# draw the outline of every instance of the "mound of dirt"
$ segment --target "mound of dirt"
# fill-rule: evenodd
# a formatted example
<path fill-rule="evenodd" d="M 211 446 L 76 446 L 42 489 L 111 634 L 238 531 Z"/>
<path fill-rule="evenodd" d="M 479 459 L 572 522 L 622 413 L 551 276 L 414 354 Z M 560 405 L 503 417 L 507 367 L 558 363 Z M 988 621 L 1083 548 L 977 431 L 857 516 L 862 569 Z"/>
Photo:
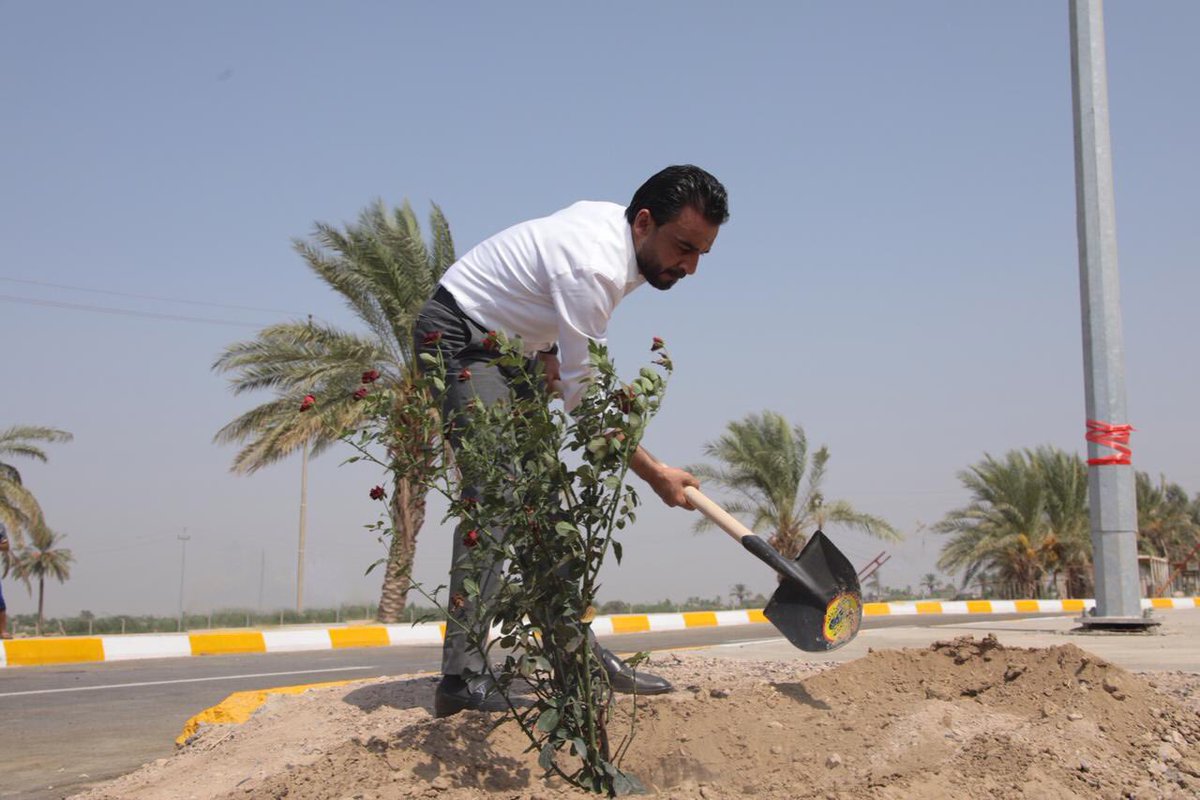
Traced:
<path fill-rule="evenodd" d="M 623 764 L 661 797 L 686 798 L 932 798 L 1191 798 L 1200 793 L 1200 720 L 1195 709 L 1199 676 L 1180 674 L 1147 678 L 1131 674 L 1071 645 L 1042 649 L 1008 649 L 990 637 L 937 643 L 924 650 L 884 650 L 832 668 L 798 662 L 738 662 L 676 654 L 657 659 L 653 670 L 673 679 L 680 691 L 638 701 L 636 739 Z M 88 793 L 86 798 L 257 798 L 382 800 L 415 797 L 461 800 L 579 798 L 589 796 L 554 781 L 545 782 L 524 737 L 511 721 L 492 730 L 495 720 L 472 712 L 437 721 L 428 713 L 433 684 L 427 677 L 313 691 L 301 696 L 274 698 L 245 725 L 204 729 L 173 757 Z M 622 698 L 618 715 L 626 720 L 633 703 Z M 611 728 L 619 737 L 621 718 Z"/>

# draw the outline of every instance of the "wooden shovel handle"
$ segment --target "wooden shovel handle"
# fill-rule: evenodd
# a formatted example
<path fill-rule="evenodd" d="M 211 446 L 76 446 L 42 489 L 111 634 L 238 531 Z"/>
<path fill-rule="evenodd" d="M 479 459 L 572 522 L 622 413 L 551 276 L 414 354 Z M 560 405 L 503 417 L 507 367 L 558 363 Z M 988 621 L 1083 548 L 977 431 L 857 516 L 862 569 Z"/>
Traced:
<path fill-rule="evenodd" d="M 684 488 L 684 493 L 690 503 L 710 520 L 738 542 L 742 541 L 744 537 L 755 535 L 752 531 L 731 515 L 723 508 L 705 495 L 697 488 L 688 486 Z"/>
<path fill-rule="evenodd" d="M 687 500 L 698 510 L 740 544 L 744 538 L 755 534 L 718 504 L 709 498 L 696 487 L 686 486 L 683 491 Z M 653 460 L 660 464 L 665 464 L 643 447 L 643 451 Z"/>

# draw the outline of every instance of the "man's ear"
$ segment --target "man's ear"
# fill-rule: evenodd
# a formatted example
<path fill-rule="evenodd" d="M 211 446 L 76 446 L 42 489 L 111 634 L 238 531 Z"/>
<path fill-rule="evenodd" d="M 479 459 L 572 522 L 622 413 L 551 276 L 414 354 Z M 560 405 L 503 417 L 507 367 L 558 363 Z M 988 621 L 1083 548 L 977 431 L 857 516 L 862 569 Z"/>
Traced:
<path fill-rule="evenodd" d="M 632 230 L 635 238 L 640 239 L 644 238 L 654 231 L 655 223 L 649 209 L 643 208 L 636 213 L 632 226 Z"/>

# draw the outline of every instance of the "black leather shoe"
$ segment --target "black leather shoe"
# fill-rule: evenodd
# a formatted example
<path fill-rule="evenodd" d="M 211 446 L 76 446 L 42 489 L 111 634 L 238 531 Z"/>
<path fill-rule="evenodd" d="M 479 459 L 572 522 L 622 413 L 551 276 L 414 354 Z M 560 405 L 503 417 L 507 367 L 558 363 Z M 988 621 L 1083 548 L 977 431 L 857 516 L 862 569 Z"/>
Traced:
<path fill-rule="evenodd" d="M 598 644 L 594 644 L 595 652 L 609 678 L 612 688 L 615 692 L 627 694 L 652 695 L 667 693 L 673 691 L 672 683 L 661 677 L 640 671 L 636 671 L 610 651 L 602 647 Z"/>
<path fill-rule="evenodd" d="M 507 712 L 509 707 L 503 696 L 496 691 L 494 682 L 486 675 L 476 676 L 466 679 L 457 675 L 445 675 L 436 688 L 434 702 L 435 717 L 441 718 L 450 716 L 465 710 L 496 712 Z"/>

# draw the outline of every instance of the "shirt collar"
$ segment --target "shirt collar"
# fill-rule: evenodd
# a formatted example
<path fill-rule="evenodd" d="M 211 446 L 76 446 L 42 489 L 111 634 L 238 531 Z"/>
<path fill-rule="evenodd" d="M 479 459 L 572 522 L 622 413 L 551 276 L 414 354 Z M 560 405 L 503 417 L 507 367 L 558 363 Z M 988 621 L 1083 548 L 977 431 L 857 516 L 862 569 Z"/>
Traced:
<path fill-rule="evenodd" d="M 624 292 L 626 295 L 646 282 L 645 278 L 641 273 L 638 267 L 636 252 L 632 235 L 632 226 L 627 223 L 624 226 L 626 240 L 627 268 Z"/>

